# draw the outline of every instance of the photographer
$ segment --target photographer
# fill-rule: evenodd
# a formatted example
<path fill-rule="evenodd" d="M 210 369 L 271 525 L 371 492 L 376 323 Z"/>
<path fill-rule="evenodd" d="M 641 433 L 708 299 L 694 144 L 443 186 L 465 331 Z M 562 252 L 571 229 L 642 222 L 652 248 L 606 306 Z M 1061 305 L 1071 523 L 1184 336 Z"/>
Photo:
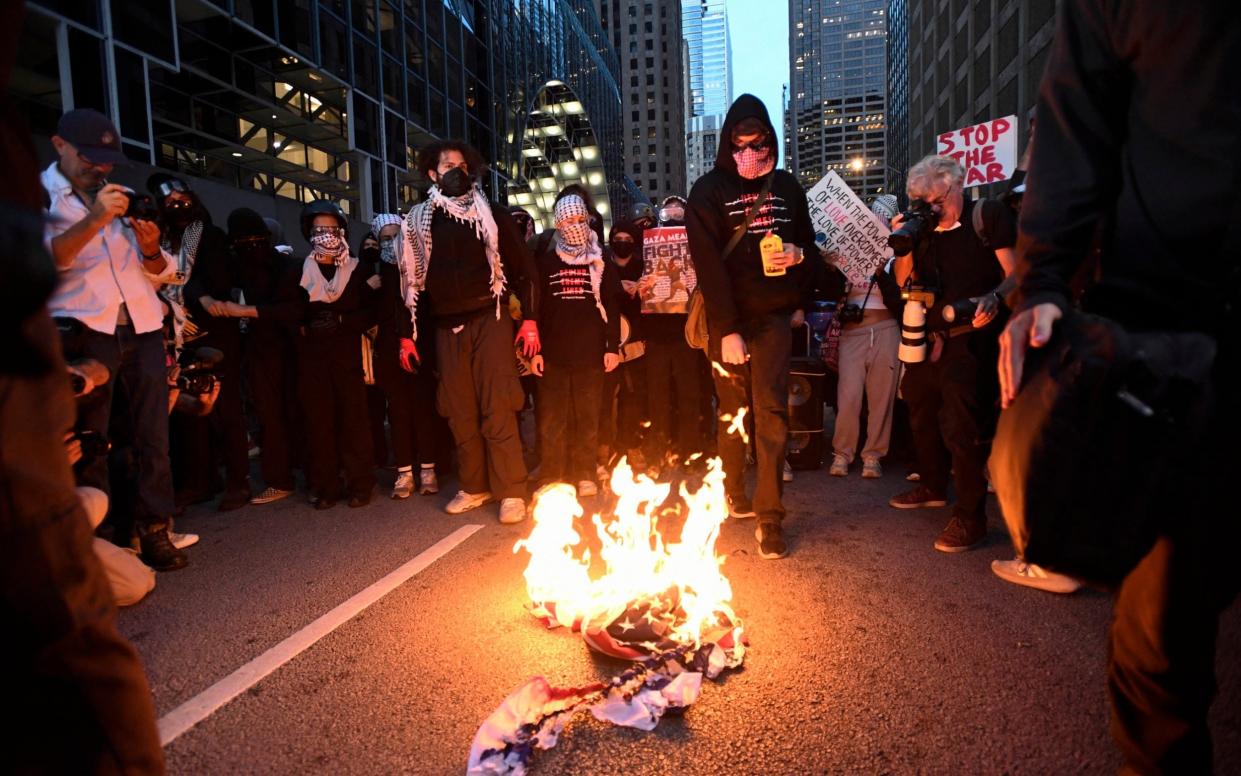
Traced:
<path fill-rule="evenodd" d="M 925 362 L 911 365 L 901 386 L 908 404 L 922 478 L 917 488 L 893 497 L 889 505 L 900 509 L 945 506 L 950 455 L 957 500 L 951 520 L 933 544 L 938 551 L 951 553 L 969 550 L 986 539 L 986 461 L 996 416 L 998 386 L 992 365 L 998 354 L 998 330 L 1002 326 L 1000 288 L 1014 268 L 1015 223 L 1011 209 L 997 201 L 965 201 L 963 194 L 961 165 L 948 157 L 928 156 L 909 170 L 907 192 L 914 207 L 892 219 L 893 238 L 906 237 L 914 249 L 895 258 L 892 270 L 898 285 L 915 284 L 935 293 L 926 315 L 928 333 Z M 975 208 L 983 208 L 981 220 L 987 241 L 976 227 Z M 944 309 L 951 309 L 952 323 L 945 317 Z"/>
<path fill-rule="evenodd" d="M 80 409 L 79 426 L 107 436 L 114 384 L 123 381 L 135 432 L 135 449 L 140 465 L 135 521 L 145 562 L 159 572 L 183 568 L 189 560 L 168 538 L 168 521 L 175 507 L 168 451 L 167 393 L 161 303 L 151 283 L 170 280 L 177 267 L 174 258 L 162 249 L 153 203 L 105 180 L 115 164 L 125 163 L 118 132 L 104 115 L 89 109 L 78 109 L 63 115 L 52 142 L 59 159 L 42 173 L 42 182 L 49 199 L 49 220 L 44 239 L 59 271 L 59 282 L 48 306 L 60 329 L 66 354 L 71 358 L 90 357 L 102 363 L 116 378 L 95 391 L 100 396 Z M 108 490 L 107 461 L 101 457 L 83 468 L 81 483 Z"/>

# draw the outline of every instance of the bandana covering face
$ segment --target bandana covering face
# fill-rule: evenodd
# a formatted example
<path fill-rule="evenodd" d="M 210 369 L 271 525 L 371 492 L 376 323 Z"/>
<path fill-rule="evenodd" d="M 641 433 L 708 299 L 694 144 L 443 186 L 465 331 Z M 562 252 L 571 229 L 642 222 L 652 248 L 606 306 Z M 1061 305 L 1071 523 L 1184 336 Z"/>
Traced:
<path fill-rule="evenodd" d="M 307 292 L 311 302 L 331 303 L 336 301 L 346 288 L 353 270 L 358 263 L 357 259 L 349 255 L 347 245 L 339 234 L 334 231 L 329 233 L 313 235 L 310 240 L 313 249 L 304 262 L 300 284 Z M 333 263 L 338 268 L 330 281 L 326 279 L 317 265 L 321 263 Z"/>
<path fill-rule="evenodd" d="M 412 208 L 402 225 L 401 248 L 398 252 L 397 263 L 401 273 L 403 297 L 411 315 L 413 339 L 417 340 L 417 322 L 416 315 L 418 295 L 424 290 L 429 263 L 432 257 L 431 227 L 434 214 L 438 209 L 457 222 L 473 226 L 477 239 L 483 242 L 490 270 L 490 289 L 496 301 L 496 318 L 500 320 L 502 299 L 506 281 L 498 249 L 498 231 L 489 205 L 480 188 L 475 185 L 461 197 L 446 197 L 435 184 L 428 192 L 428 199 Z"/>
<path fill-rule="evenodd" d="M 738 173 L 742 178 L 750 180 L 762 177 L 774 169 L 775 160 L 770 148 L 764 148 L 760 150 L 756 150 L 746 147 L 739 151 L 734 151 L 732 155 L 738 169 Z"/>
<path fill-rule="evenodd" d="M 397 264 L 397 249 L 398 241 L 394 238 L 380 238 L 380 258 L 384 263 Z M 372 220 L 371 229 L 374 234 L 378 235 L 384 227 L 395 224 L 400 225 L 401 217 L 396 214 L 376 214 Z"/>
<path fill-rule="evenodd" d="M 555 207 L 554 215 L 556 223 L 557 242 L 556 249 L 558 256 L 564 263 L 575 266 L 588 265 L 592 291 L 598 309 L 604 321 L 607 321 L 606 311 L 601 301 L 601 281 L 604 268 L 602 252 L 597 235 L 590 225 L 589 220 L 578 223 L 568 224 L 563 223 L 567 218 L 575 216 L 585 216 L 589 219 L 589 212 L 583 199 L 576 195 L 569 195 L 560 200 Z"/>

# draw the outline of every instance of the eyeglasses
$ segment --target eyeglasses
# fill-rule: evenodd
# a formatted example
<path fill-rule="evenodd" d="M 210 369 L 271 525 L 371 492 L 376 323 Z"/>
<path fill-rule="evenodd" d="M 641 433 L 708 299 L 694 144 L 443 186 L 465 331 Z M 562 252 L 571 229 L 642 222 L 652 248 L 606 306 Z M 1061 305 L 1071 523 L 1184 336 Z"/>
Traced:
<path fill-rule="evenodd" d="M 161 198 L 165 198 L 169 196 L 174 192 L 189 193 L 190 189 L 183 181 L 174 178 L 161 182 L 157 188 Z"/>
<path fill-rule="evenodd" d="M 928 206 L 937 207 L 944 205 L 951 195 L 957 184 L 952 184 L 941 196 L 934 198 L 927 198 L 923 200 Z"/>
<path fill-rule="evenodd" d="M 733 149 L 734 152 L 740 152 L 745 150 L 758 151 L 764 150 L 767 146 L 767 137 L 765 136 L 746 144 L 742 144 L 738 145 L 734 140 Z"/>
<path fill-rule="evenodd" d="M 98 163 L 93 161 L 75 147 L 74 150 L 80 163 L 88 167 L 95 168 L 108 168 L 112 166 L 110 163 Z"/>
<path fill-rule="evenodd" d="M 342 227 L 338 226 L 331 226 L 319 225 L 311 227 L 311 236 L 319 235 L 334 234 L 343 234 L 344 231 Z"/>

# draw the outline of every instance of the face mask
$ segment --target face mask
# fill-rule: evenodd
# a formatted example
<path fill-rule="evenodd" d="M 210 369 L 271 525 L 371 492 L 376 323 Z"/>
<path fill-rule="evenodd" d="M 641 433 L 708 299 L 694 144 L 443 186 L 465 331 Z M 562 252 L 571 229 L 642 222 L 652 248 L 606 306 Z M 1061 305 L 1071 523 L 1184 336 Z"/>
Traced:
<path fill-rule="evenodd" d="M 619 258 L 626 259 L 633 255 L 635 248 L 634 242 L 630 241 L 614 241 L 611 246 L 614 255 Z"/>
<path fill-rule="evenodd" d="M 439 176 L 439 189 L 445 196 L 455 198 L 469 193 L 472 183 L 471 179 L 467 173 L 460 168 L 454 168 Z"/>
<path fill-rule="evenodd" d="M 586 245 L 592 232 L 591 225 L 587 222 L 585 223 L 565 224 L 556 228 L 563 243 L 568 246 L 575 247 Z"/>
<path fill-rule="evenodd" d="M 380 249 L 373 246 L 365 246 L 359 252 L 359 258 L 372 263 L 379 259 Z"/>
<path fill-rule="evenodd" d="M 336 253 L 342 248 L 342 238 L 336 231 L 311 235 L 310 243 L 324 253 Z"/>
<path fill-rule="evenodd" d="M 387 263 L 392 264 L 396 262 L 396 243 L 394 239 L 381 240 L 379 252 L 381 260 Z"/>
<path fill-rule="evenodd" d="M 764 148 L 760 150 L 755 150 L 748 146 L 738 151 L 734 151 L 732 155 L 738 169 L 738 173 L 742 178 L 751 179 L 760 177 L 770 171 L 774 165 L 771 159 L 771 148 Z"/>

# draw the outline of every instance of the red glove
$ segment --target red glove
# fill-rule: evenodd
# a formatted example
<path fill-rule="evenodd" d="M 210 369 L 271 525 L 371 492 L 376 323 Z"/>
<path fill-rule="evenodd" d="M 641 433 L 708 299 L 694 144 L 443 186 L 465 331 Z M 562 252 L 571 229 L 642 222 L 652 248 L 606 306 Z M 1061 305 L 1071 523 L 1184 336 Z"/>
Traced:
<path fill-rule="evenodd" d="M 532 358 L 541 351 L 541 346 L 537 324 L 535 320 L 525 320 L 520 327 L 515 341 L 515 345 L 521 345 L 523 354 L 528 358 Z"/>
<path fill-rule="evenodd" d="M 413 373 L 420 364 L 420 358 L 413 340 L 406 338 L 399 339 L 399 361 L 402 368 L 407 372 Z"/>

